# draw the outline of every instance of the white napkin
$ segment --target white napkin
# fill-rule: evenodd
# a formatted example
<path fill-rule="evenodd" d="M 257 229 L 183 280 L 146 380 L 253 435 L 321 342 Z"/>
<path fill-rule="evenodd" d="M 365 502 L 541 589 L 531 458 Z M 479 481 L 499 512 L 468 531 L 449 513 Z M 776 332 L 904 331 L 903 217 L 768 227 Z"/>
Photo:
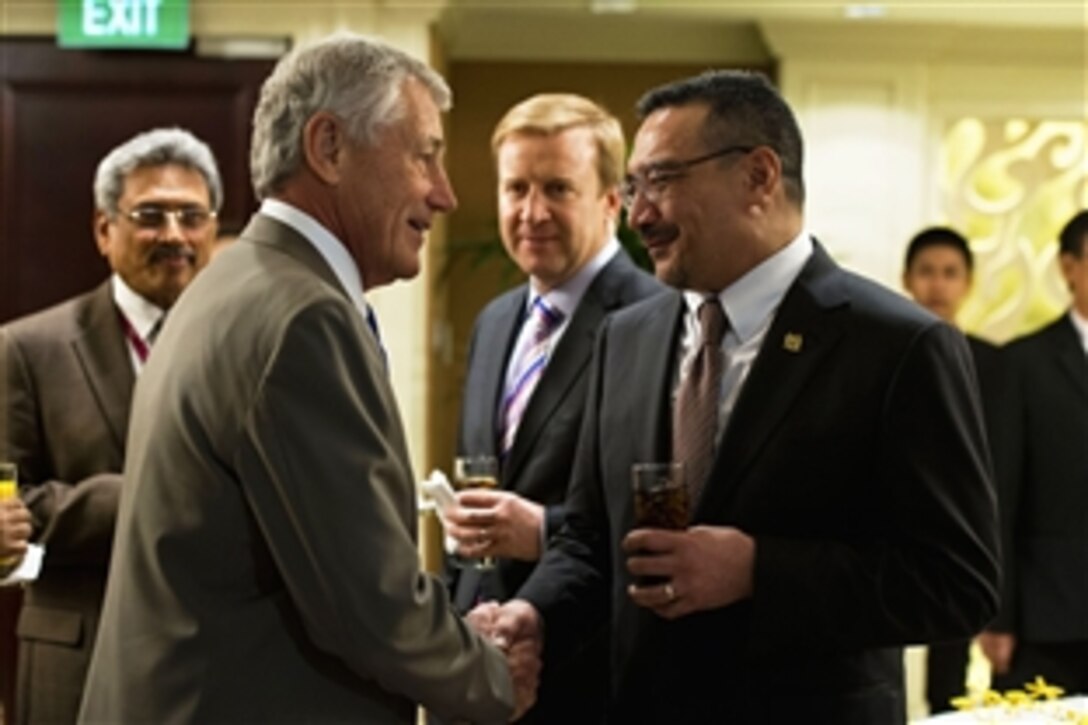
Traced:
<path fill-rule="evenodd" d="M 440 469 L 434 469 L 428 479 L 422 482 L 421 486 L 423 491 L 433 499 L 440 512 L 444 513 L 457 505 L 455 494 L 446 475 Z M 457 547 L 457 541 L 447 534 L 444 538 L 444 546 L 447 553 L 452 554 L 456 553 Z M 439 516 L 440 523 L 444 520 Z"/>
<path fill-rule="evenodd" d="M 37 544 L 28 544 L 27 550 L 18 566 L 0 581 L 0 586 L 29 583 L 37 579 L 40 572 L 45 551 L 44 546 Z"/>

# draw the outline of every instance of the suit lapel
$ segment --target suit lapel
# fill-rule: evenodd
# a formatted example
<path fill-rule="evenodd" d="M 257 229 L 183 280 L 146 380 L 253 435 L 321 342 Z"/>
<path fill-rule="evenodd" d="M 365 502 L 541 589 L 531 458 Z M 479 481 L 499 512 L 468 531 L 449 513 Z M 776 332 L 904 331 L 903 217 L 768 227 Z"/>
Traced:
<path fill-rule="evenodd" d="M 1070 378 L 1074 389 L 1088 399 L 1088 359 L 1083 348 L 1077 331 L 1067 314 L 1061 318 L 1055 328 L 1055 340 L 1059 366 Z"/>
<path fill-rule="evenodd" d="M 556 349 L 531 397 L 521 421 L 507 463 L 506 480 L 513 481 L 528 459 L 538 437 L 587 365 L 591 356 L 595 333 L 606 311 L 601 299 L 587 290 Z"/>
<path fill-rule="evenodd" d="M 782 422 L 814 373 L 834 348 L 842 333 L 837 313 L 849 300 L 839 284 L 841 272 L 819 245 L 787 293 L 763 342 L 721 441 L 709 484 L 695 512 L 697 520 L 711 512 L 722 511 L 742 480 L 746 469 L 754 460 Z"/>
<path fill-rule="evenodd" d="M 113 438 L 120 450 L 124 450 L 132 392 L 135 381 L 135 375 L 113 301 L 110 283 L 107 279 L 95 292 L 89 302 L 85 320 L 81 322 L 81 333 L 71 341 L 72 347 Z"/>
<path fill-rule="evenodd" d="M 672 460 L 672 394 L 676 376 L 677 352 L 684 312 L 683 297 L 678 291 L 659 295 L 663 303 L 656 306 L 638 333 L 641 343 L 634 361 L 635 367 L 630 376 L 620 384 L 629 385 L 634 381 L 644 381 L 649 388 L 646 398 L 633 393 L 630 398 L 646 405 L 646 409 L 630 411 L 637 437 L 634 441 L 636 457 L 643 456 L 637 462 L 667 462 Z"/>
<path fill-rule="evenodd" d="M 329 264 L 313 244 L 292 227 L 271 217 L 258 213 L 254 214 L 241 236 L 248 241 L 265 247 L 269 247 L 294 259 L 336 290 L 354 307 L 354 302 Z M 382 379 L 386 382 L 383 386 L 386 404 L 395 405 L 391 386 L 388 382 L 388 369 L 385 353 L 380 347 L 376 335 L 371 333 L 361 311 L 359 317 L 360 327 L 367 330 L 360 336 L 369 355 L 372 368 L 383 371 Z"/>
<path fill-rule="evenodd" d="M 505 385 L 505 368 L 524 315 L 528 286 L 524 284 L 518 292 L 502 299 L 500 308 L 479 325 L 473 345 L 472 364 L 476 369 L 470 372 L 470 380 L 478 380 L 482 382 L 467 389 L 463 403 L 462 429 L 461 454 L 499 454 L 501 432 L 498 410 Z M 467 612 L 475 606 L 481 591 L 482 571 L 472 568 L 463 568 L 457 572 L 453 598 L 454 605 L 459 612 Z M 500 476 L 502 487 L 509 488 L 511 479 L 508 460 Z M 465 427 L 464 420 L 477 421 Z M 487 354 L 495 350 L 499 354 Z"/>
<path fill-rule="evenodd" d="M 476 441 L 482 447 L 477 451 L 465 451 L 469 453 L 480 452 L 499 454 L 501 428 L 498 413 L 505 387 L 506 364 L 512 351 L 524 315 L 528 288 L 524 285 L 518 294 L 512 295 L 505 300 L 503 308 L 498 311 L 492 324 L 481 326 L 476 344 L 481 350 L 499 351 L 499 354 L 474 355 L 474 364 L 480 366 L 479 379 L 487 382 L 482 395 L 474 395 L 474 399 L 465 401 L 465 405 L 478 406 L 472 419 L 482 421 L 481 425 L 473 426 L 474 430 L 483 432 L 487 437 L 487 441 Z"/>

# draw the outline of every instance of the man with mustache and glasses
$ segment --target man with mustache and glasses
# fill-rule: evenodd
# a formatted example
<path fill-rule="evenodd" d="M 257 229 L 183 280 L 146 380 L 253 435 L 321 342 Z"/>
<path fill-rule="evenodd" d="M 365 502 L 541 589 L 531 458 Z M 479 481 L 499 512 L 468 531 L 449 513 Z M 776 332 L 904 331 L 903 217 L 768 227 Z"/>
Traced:
<path fill-rule="evenodd" d="M 29 586 L 16 629 L 20 643 L 16 723 L 75 723 L 100 614 L 118 501 L 132 391 L 168 310 L 208 259 L 216 233 L 216 214 L 222 203 L 222 186 L 216 162 L 208 146 L 184 129 L 164 128 L 141 133 L 112 150 L 99 164 L 94 181 L 95 213 L 93 225 L 98 248 L 112 270 L 110 278 L 90 292 L 10 323 L 0 330 L 0 369 L 5 374 L 6 456 L 17 464 L 22 496 L 32 515 L 32 539 L 47 550 L 39 579 Z"/>
<path fill-rule="evenodd" d="M 609 723 L 818 723 L 830 725 L 892 725 L 906 722 L 902 645 L 969 636 L 994 616 L 998 598 L 997 514 L 971 355 L 961 333 L 900 296 L 839 267 L 805 228 L 801 133 L 790 107 L 761 75 L 742 72 L 710 72 L 656 89 L 644 96 L 624 190 L 630 222 L 648 246 L 658 278 L 675 289 L 612 313 L 599 332 L 564 523 L 518 597 L 504 604 L 492 624 L 506 639 L 545 638 L 550 656 L 574 646 L 591 627 L 610 620 L 612 668 Z M 690 503 L 687 524 L 675 529 L 634 525 L 633 465 L 682 462 Z"/>

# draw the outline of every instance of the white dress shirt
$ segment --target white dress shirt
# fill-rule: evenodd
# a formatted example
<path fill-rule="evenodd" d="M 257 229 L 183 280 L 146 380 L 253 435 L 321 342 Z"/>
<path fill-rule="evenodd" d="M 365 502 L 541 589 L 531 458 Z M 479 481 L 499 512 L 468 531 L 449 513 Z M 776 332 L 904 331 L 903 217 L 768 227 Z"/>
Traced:
<path fill-rule="evenodd" d="M 1070 308 L 1070 318 L 1073 323 L 1074 327 L 1078 333 L 1084 350 L 1088 355 L 1088 318 L 1082 317 L 1075 308 Z"/>
<path fill-rule="evenodd" d="M 730 324 L 722 342 L 725 359 L 721 391 L 717 442 L 721 440 L 743 386 L 784 296 L 812 254 L 814 247 L 809 233 L 804 232 L 717 295 Z M 673 388 L 674 397 L 680 383 L 687 375 L 702 337 L 697 311 L 707 294 L 685 290 L 683 295 L 686 308 L 678 352 L 680 359 L 679 372 Z"/>
<path fill-rule="evenodd" d="M 130 325 L 133 332 L 143 340 L 149 349 L 151 345 L 148 341 L 149 336 L 162 319 L 166 312 L 137 293 L 115 272 L 111 277 L 111 289 L 113 300 Z M 144 363 L 134 344 L 125 332 L 127 347 L 134 372 L 139 375 L 142 370 Z"/>

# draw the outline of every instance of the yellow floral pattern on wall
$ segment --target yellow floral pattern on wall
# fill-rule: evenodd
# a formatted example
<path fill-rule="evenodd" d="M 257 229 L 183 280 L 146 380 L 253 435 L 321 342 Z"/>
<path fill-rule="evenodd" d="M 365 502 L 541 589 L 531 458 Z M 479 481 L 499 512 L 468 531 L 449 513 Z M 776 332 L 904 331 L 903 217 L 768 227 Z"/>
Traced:
<path fill-rule="evenodd" d="M 960 118 L 949 124 L 942 141 L 941 160 L 942 197 L 945 218 L 969 237 L 976 259 L 974 292 L 961 310 L 960 321 L 964 328 L 1000 343 L 1041 326 L 1068 308 L 1069 296 L 1057 264 L 1057 235 L 1064 224 L 1079 210 L 1088 207 L 1088 121 Z"/>

